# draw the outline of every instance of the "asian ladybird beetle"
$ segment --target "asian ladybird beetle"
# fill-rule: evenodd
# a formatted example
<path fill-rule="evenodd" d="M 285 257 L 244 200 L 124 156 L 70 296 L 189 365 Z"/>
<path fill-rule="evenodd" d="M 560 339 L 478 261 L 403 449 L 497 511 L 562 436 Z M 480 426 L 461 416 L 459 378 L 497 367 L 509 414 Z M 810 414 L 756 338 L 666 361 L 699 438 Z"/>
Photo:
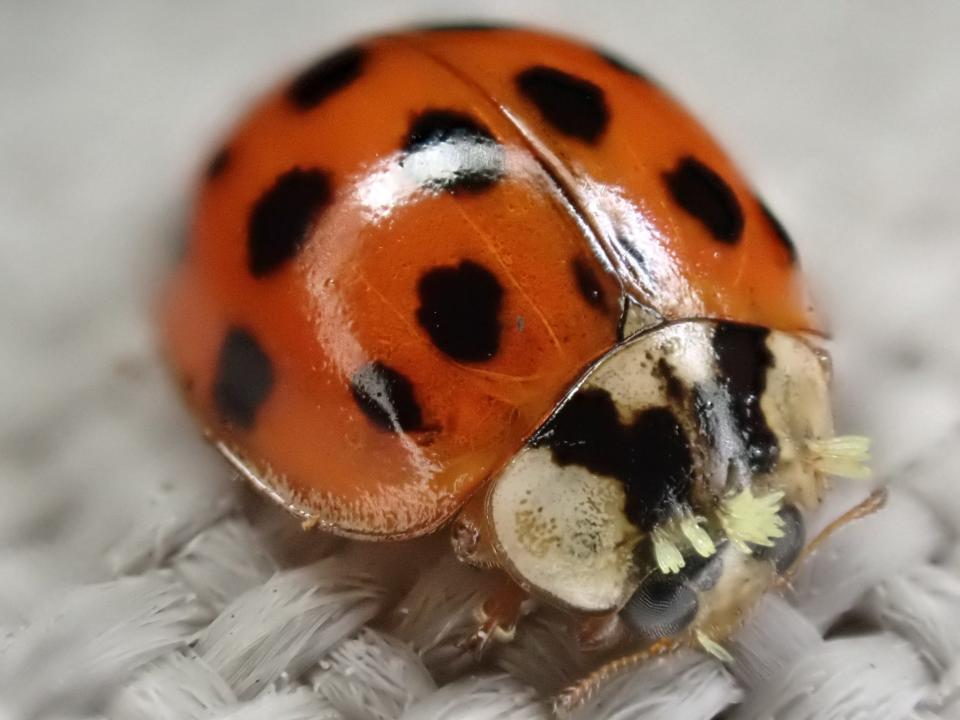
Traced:
<path fill-rule="evenodd" d="M 640 73 L 588 46 L 522 28 L 453 28 L 406 31 L 365 39 L 315 63 L 262 99 L 211 159 L 201 185 L 187 253 L 169 280 L 162 302 L 162 343 L 190 404 L 216 446 L 260 489 L 306 520 L 336 534 L 369 539 L 405 539 L 452 525 L 455 550 L 466 563 L 503 569 L 512 582 L 477 636 L 510 630 L 525 597 L 568 610 L 603 637 L 625 632 L 656 647 L 697 644 L 715 653 L 755 600 L 791 568 L 805 544 L 803 513 L 818 505 L 828 474 L 861 475 L 867 452 L 864 439 L 833 436 L 821 322 L 813 311 L 790 237 L 708 134 L 666 93 Z"/>

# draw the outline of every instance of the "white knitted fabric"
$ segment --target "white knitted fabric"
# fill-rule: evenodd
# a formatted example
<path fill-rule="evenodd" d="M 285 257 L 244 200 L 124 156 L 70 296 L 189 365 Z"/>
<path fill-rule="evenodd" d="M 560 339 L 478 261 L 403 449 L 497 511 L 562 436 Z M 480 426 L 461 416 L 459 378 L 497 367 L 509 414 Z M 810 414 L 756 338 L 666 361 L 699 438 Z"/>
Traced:
<path fill-rule="evenodd" d="M 0 708 L 0 720 L 52 718 L 346 720 L 548 718 L 545 697 L 589 668 L 555 613 L 529 616 L 513 644 L 497 648 L 479 668 L 459 649 L 485 577 L 453 562 L 443 536 L 401 544 L 359 544 L 301 532 L 297 523 L 252 496 L 197 434 L 157 359 L 149 313 L 151 295 L 182 226 L 191 175 L 235 114 L 283 71 L 358 32 L 415 20 L 487 15 L 578 32 L 648 69 L 706 119 L 791 229 L 833 328 L 839 427 L 875 437 L 877 477 L 894 488 L 886 511 L 842 530 L 802 570 L 793 593 L 766 599 L 734 642 L 731 668 L 692 650 L 632 671 L 605 686 L 574 718 L 704 719 L 873 720 L 960 718 L 960 487 L 960 339 L 955 318 L 960 301 L 960 148 L 959 5 L 954 2 L 637 2 L 408 0 L 404 3 L 223 0 L 191 3 L 106 1 L 48 2 L 0 2 Z M 841 485 L 817 521 L 822 525 L 866 493 L 866 486 Z"/>

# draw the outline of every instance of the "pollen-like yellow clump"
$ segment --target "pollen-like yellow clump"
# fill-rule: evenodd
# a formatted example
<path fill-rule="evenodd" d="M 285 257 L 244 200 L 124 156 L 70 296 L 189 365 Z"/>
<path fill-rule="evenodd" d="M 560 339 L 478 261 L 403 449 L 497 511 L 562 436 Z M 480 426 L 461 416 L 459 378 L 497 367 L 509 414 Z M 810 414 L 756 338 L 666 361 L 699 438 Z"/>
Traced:
<path fill-rule="evenodd" d="M 660 570 L 666 574 L 676 573 L 686 565 L 681 548 L 689 546 L 702 557 L 711 557 L 716 551 L 716 546 L 710 535 L 701 525 L 706 522 L 706 518 L 694 515 L 688 508 L 656 527 L 652 534 L 655 559 Z"/>
<path fill-rule="evenodd" d="M 734 663 L 734 658 L 724 647 L 700 630 L 696 630 L 696 636 L 698 641 L 706 652 L 712 655 L 724 663 L 729 664 Z"/>
<path fill-rule="evenodd" d="M 706 558 L 712 556 L 716 551 L 716 546 L 713 540 L 707 532 L 701 525 L 707 520 L 701 516 L 687 515 L 680 520 L 679 524 L 680 530 L 693 548 L 699 555 Z"/>
<path fill-rule="evenodd" d="M 784 494 L 780 490 L 757 497 L 753 493 L 752 488 L 748 487 L 737 494 L 722 501 L 718 511 L 718 517 L 725 533 L 734 545 L 746 553 L 750 553 L 749 544 L 772 546 L 775 539 L 783 536 L 783 520 L 778 514 Z"/>
<path fill-rule="evenodd" d="M 869 451 L 871 442 L 869 438 L 862 436 L 839 436 L 832 438 L 807 441 L 806 446 L 812 463 L 815 469 L 821 473 L 854 479 L 865 479 L 871 476 L 871 471 L 867 464 L 870 459 Z"/>
<path fill-rule="evenodd" d="M 679 572 L 685 565 L 683 556 L 675 540 L 675 533 L 668 523 L 663 526 L 658 527 L 653 530 L 652 537 L 655 560 L 660 570 L 665 574 L 671 574 Z"/>

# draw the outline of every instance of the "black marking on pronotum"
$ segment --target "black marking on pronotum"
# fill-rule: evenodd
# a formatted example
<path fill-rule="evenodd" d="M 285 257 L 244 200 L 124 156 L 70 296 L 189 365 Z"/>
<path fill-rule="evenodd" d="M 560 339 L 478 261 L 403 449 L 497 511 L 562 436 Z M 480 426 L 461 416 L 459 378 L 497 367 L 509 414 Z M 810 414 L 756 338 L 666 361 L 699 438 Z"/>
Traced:
<path fill-rule="evenodd" d="M 537 107 L 544 119 L 561 133 L 591 143 L 597 142 L 609 123 L 609 112 L 603 90 L 591 82 L 551 67 L 543 66 L 533 66 L 519 73 L 516 80 L 520 93 Z"/>
<path fill-rule="evenodd" d="M 694 157 L 688 156 L 681 159 L 673 170 L 664 173 L 664 180 L 671 195 L 681 208 L 701 222 L 716 240 L 728 244 L 735 244 L 740 240 L 744 226 L 744 217 L 739 201 L 731 188 L 718 174 Z"/>
<path fill-rule="evenodd" d="M 667 577 L 656 574 L 644 580 L 621 611 L 620 616 L 632 629 L 647 639 L 651 640 L 675 635 L 685 629 L 696 617 L 698 610 L 698 600 L 696 592 L 685 584 L 680 577 Z"/>
<path fill-rule="evenodd" d="M 488 128 L 466 113 L 448 109 L 429 109 L 416 116 L 408 131 L 403 148 L 408 157 L 403 160 L 404 167 L 422 176 L 421 183 L 436 189 L 478 191 L 488 188 L 504 175 L 504 156 L 503 149 Z"/>
<path fill-rule="evenodd" d="M 687 501 L 692 485 L 693 473 L 691 452 L 682 427 L 672 411 L 664 406 L 641 411 L 627 426 L 621 424 L 616 407 L 608 391 L 598 388 L 590 388 L 576 393 L 557 412 L 531 441 L 533 447 L 550 447 L 554 461 L 561 466 L 579 465 L 594 473 L 615 478 L 623 484 L 626 497 L 626 514 L 632 523 L 643 530 L 649 530 L 668 516 L 674 505 Z"/>
<path fill-rule="evenodd" d="M 785 250 L 791 264 L 796 262 L 798 258 L 796 246 L 780 221 L 763 201 L 758 201 L 761 210 L 764 216 L 771 226 L 774 232 L 776 237 Z"/>
<path fill-rule="evenodd" d="M 393 368 L 379 361 L 373 361 L 362 366 L 351 376 L 350 387 L 354 399 L 360 409 L 369 420 L 381 429 L 393 431 L 415 431 L 423 428 L 421 409 L 416 399 L 412 383 L 406 376 Z"/>
<path fill-rule="evenodd" d="M 225 172 L 229 165 L 231 160 L 231 154 L 228 147 L 224 146 L 217 151 L 211 158 L 208 163 L 205 172 L 205 177 L 209 182 L 219 177 Z"/>
<path fill-rule="evenodd" d="M 720 428 L 713 396 L 700 383 L 695 383 L 692 388 L 692 405 L 700 439 L 705 441 L 714 448 L 720 436 Z"/>
<path fill-rule="evenodd" d="M 768 546 L 749 544 L 752 556 L 756 559 L 769 561 L 773 563 L 778 573 L 783 574 L 791 567 L 798 558 L 805 544 L 806 539 L 805 526 L 802 516 L 794 505 L 785 505 L 778 513 L 783 522 L 783 537 L 773 539 L 773 546 Z"/>
<path fill-rule="evenodd" d="M 365 60 L 365 50 L 358 46 L 352 46 L 317 61 L 299 74 L 290 85 L 287 94 L 289 99 L 301 110 L 309 110 L 316 107 L 329 97 L 347 86 L 359 77 L 362 72 Z"/>
<path fill-rule="evenodd" d="M 295 257 L 307 239 L 311 228 L 319 215 L 330 203 L 331 195 L 329 175 L 325 170 L 294 168 L 281 175 L 254 205 L 248 223 L 248 266 L 252 276 L 263 277 L 276 270 Z"/>
<path fill-rule="evenodd" d="M 601 283 L 587 259 L 582 256 L 576 256 L 571 260 L 571 264 L 577 289 L 586 302 L 592 306 L 602 310 L 606 308 L 606 298 Z"/>
<path fill-rule="evenodd" d="M 653 369 L 654 375 L 662 381 L 667 399 L 678 405 L 684 401 L 686 393 L 683 385 L 676 373 L 674 368 L 665 358 L 661 357 L 657 361 Z"/>
<path fill-rule="evenodd" d="M 762 410 L 761 403 L 767 380 L 767 373 L 774 363 L 774 357 L 765 343 L 770 331 L 761 327 L 729 323 L 719 323 L 714 330 L 713 347 L 716 357 L 719 383 L 726 388 L 730 399 L 732 416 L 746 448 L 748 464 L 754 473 L 769 473 L 775 466 L 779 457 L 779 446 L 776 436 L 769 426 Z"/>
<path fill-rule="evenodd" d="M 467 362 L 480 362 L 493 358 L 499 350 L 501 327 L 500 315 L 503 293 L 503 288 L 495 275 L 481 264 L 465 259 L 458 266 L 444 266 L 433 268 L 421 277 L 417 289 L 420 305 L 416 314 L 418 322 L 438 349 L 455 360 Z"/>
<path fill-rule="evenodd" d="M 214 404 L 222 420 L 229 424 L 245 430 L 253 429 L 258 412 L 272 390 L 274 383 L 274 369 L 269 357 L 249 330 L 239 327 L 230 327 L 219 351 L 214 382 L 212 391 Z"/>

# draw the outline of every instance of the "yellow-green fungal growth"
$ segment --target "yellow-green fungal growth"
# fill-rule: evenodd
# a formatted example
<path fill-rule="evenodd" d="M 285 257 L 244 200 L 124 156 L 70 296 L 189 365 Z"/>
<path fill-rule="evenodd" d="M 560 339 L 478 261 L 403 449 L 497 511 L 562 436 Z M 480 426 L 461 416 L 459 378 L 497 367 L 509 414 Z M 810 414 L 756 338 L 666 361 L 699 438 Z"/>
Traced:
<path fill-rule="evenodd" d="M 826 474 L 855 479 L 865 479 L 870 477 L 871 471 L 867 464 L 870 459 L 869 451 L 871 443 L 870 439 L 864 436 L 846 435 L 833 438 L 807 441 L 806 445 L 812 464 L 817 471 Z"/>
<path fill-rule="evenodd" d="M 727 537 L 743 552 L 750 553 L 749 544 L 771 547 L 775 539 L 783 536 L 783 520 L 778 514 L 784 494 L 780 491 L 771 492 L 758 497 L 753 494 L 752 488 L 748 487 L 737 494 L 722 501 L 718 514 L 719 520 Z"/>

